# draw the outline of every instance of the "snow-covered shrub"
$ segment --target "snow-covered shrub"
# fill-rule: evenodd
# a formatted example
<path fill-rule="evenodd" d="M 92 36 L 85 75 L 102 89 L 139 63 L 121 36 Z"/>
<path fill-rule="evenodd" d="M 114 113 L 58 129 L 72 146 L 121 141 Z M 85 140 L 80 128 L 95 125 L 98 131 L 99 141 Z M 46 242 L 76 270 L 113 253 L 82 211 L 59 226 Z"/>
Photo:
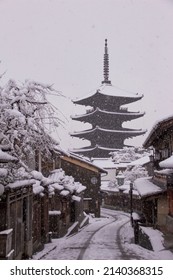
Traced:
<path fill-rule="evenodd" d="M 116 151 L 111 153 L 112 159 L 115 163 L 126 162 L 131 162 L 136 160 L 147 155 L 149 155 L 149 152 L 146 150 L 142 148 L 138 147 L 125 147 L 122 149 L 120 149 Z"/>

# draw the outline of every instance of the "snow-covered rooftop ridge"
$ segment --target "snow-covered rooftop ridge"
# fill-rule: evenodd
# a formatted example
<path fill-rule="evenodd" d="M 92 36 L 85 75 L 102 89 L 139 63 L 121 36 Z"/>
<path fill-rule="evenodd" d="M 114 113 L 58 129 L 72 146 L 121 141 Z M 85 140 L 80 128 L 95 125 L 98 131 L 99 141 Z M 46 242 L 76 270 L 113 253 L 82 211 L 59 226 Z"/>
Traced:
<path fill-rule="evenodd" d="M 114 168 L 116 168 L 116 166 L 114 162 L 113 162 L 111 158 L 103 159 L 94 159 L 93 157 L 92 161 L 94 165 L 95 164 L 100 167 L 103 168 L 109 169 Z"/>
<path fill-rule="evenodd" d="M 161 168 L 173 168 L 173 155 L 170 156 L 170 157 L 160 162 L 159 165 Z"/>
<path fill-rule="evenodd" d="M 60 154 L 63 154 L 69 156 L 69 152 L 64 149 L 58 145 L 54 145 L 54 150 Z"/>
<path fill-rule="evenodd" d="M 113 112 L 102 110 L 101 109 L 97 107 L 95 110 L 91 110 L 91 111 L 84 114 L 78 115 L 74 115 L 70 117 L 73 118 L 80 118 L 80 117 L 92 115 L 96 113 L 96 112 L 100 112 L 109 115 L 107 114 L 111 115 L 124 116 L 130 116 L 132 115 L 141 116 L 145 114 L 145 112 L 125 112 L 123 111 Z"/>
<path fill-rule="evenodd" d="M 127 134 L 131 134 L 144 133 L 148 130 L 140 129 L 127 129 L 126 131 L 125 127 L 123 130 L 115 130 L 105 129 L 98 126 L 97 126 L 94 128 L 82 131 L 72 133 L 71 135 L 73 136 L 74 135 L 84 134 L 91 133 L 95 131 L 109 132 L 114 133 L 125 134 L 123 133 Z"/>
<path fill-rule="evenodd" d="M 101 84 L 103 85 L 99 86 L 92 91 L 87 95 L 81 98 L 77 98 L 72 101 L 79 101 L 89 97 L 92 96 L 98 92 L 105 95 L 112 96 L 124 97 L 135 98 L 142 98 L 143 96 L 144 95 L 140 94 L 125 90 L 111 84 Z"/>
<path fill-rule="evenodd" d="M 93 163 L 89 158 L 79 155 L 78 155 L 74 153 L 75 151 L 77 152 L 77 150 L 75 150 L 74 151 L 74 152 L 71 151 L 69 156 L 71 156 L 73 158 L 88 164 L 89 165 L 97 168 L 101 171 L 105 173 L 107 173 L 107 171 L 106 171 L 99 166 Z M 81 151 L 81 149 L 78 150 L 78 151 Z M 82 150 L 84 150 L 83 148 Z M 92 152 L 92 149 L 91 150 Z"/>
<path fill-rule="evenodd" d="M 109 181 L 104 181 L 106 182 L 102 182 L 101 185 L 101 191 L 114 193 L 118 193 L 119 191 L 118 187 L 116 186 L 112 187 L 114 186 L 111 186 Z"/>
<path fill-rule="evenodd" d="M 150 131 L 143 144 L 144 147 L 145 145 L 148 141 L 151 136 L 154 132 L 159 126 L 161 123 L 168 121 L 172 119 L 173 119 L 173 114 L 170 115 L 170 114 L 166 116 L 161 118 L 154 122 L 154 123 Z"/>
<path fill-rule="evenodd" d="M 88 147 L 76 149 L 73 150 L 74 153 L 81 152 L 89 151 L 93 151 L 97 149 L 109 151 L 112 152 L 110 151 L 115 151 L 118 149 L 112 148 L 104 147 L 97 145 L 93 147 Z"/>
<path fill-rule="evenodd" d="M 151 182 L 151 178 L 149 177 L 145 178 L 139 178 L 134 181 L 134 189 L 138 191 L 138 192 L 141 197 L 146 196 L 148 196 L 156 194 L 163 192 L 163 189 L 162 189 L 153 183 Z"/>
<path fill-rule="evenodd" d="M 150 162 L 150 157 L 149 156 L 146 156 L 142 157 L 138 159 L 127 164 L 129 166 L 142 165 L 146 164 Z"/>

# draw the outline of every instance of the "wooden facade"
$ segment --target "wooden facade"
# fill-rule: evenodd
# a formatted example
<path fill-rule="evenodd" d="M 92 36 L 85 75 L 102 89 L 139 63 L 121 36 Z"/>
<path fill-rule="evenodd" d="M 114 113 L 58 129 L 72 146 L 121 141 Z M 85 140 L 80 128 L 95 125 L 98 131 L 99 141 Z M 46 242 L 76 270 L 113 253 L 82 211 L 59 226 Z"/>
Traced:
<path fill-rule="evenodd" d="M 71 202 L 70 204 L 71 196 L 72 195 L 70 195 L 63 197 L 60 195 L 58 191 L 55 191 L 55 194 L 50 198 L 49 199 L 49 229 L 52 234 L 53 239 L 54 238 L 58 238 L 64 236 L 67 232 L 68 228 L 71 226 L 71 222 L 73 222 L 73 220 L 71 220 L 71 211 L 73 211 L 71 208 Z"/>
<path fill-rule="evenodd" d="M 16 259 L 28 258 L 32 256 L 32 185 L 28 184 L 23 181 L 23 186 L 13 188 L 13 187 L 6 188 L 4 192 L 1 196 L 0 205 L 1 213 L 0 228 L 0 232 L 7 230 L 12 229 L 12 235 L 11 250 L 13 250 L 13 258 Z M 6 255 L 1 255 L 0 258 L 6 258 Z M 0 247 L 2 244 L 0 242 Z M 5 253 L 10 253 L 9 251 Z"/>
<path fill-rule="evenodd" d="M 100 217 L 101 197 L 100 191 L 101 181 L 101 174 L 103 173 L 107 173 L 105 170 L 92 164 L 91 162 L 83 160 L 81 157 L 73 156 L 74 155 L 67 156 L 65 155 L 60 158 L 60 166 L 64 171 L 65 169 L 66 174 L 71 175 L 74 177 L 75 181 L 79 181 L 82 185 L 86 186 L 86 189 L 84 193 L 84 210 L 87 214 L 89 213 L 93 213 L 96 217 Z"/>
<path fill-rule="evenodd" d="M 34 253 L 44 248 L 44 244 L 48 242 L 49 240 L 49 218 L 48 211 L 49 205 L 48 194 L 46 191 L 42 194 L 34 194 L 33 197 L 33 210 L 32 227 L 33 247 L 33 253 Z"/>
<path fill-rule="evenodd" d="M 160 165 L 161 162 L 169 158 L 173 153 L 173 117 L 168 117 L 158 122 L 153 128 L 145 141 L 143 145 L 146 148 L 153 147 L 153 166 L 154 170 L 153 183 L 159 186 L 164 190 L 165 190 L 166 194 L 158 199 L 158 209 L 160 209 L 160 213 L 158 213 L 157 221 L 158 227 L 162 229 L 163 231 L 167 231 L 173 233 L 173 173 L 172 168 L 173 170 L 173 165 L 168 167 L 166 171 Z"/>
<path fill-rule="evenodd" d="M 59 159 L 60 151 L 55 152 L 48 160 L 40 157 L 39 153 L 35 153 L 36 161 L 34 166 L 38 171 L 34 171 L 38 178 L 35 178 L 33 173 L 28 174 L 30 179 L 24 180 L 20 179 L 4 186 L 0 187 L 0 210 L 1 214 L 0 225 L 0 259 L 24 259 L 31 258 L 34 253 L 43 249 L 45 243 L 50 242 L 51 231 L 53 237 L 61 237 L 68 233 L 73 224 L 77 226 L 72 230 L 77 230 L 85 224 L 88 220 L 85 215 L 83 209 L 84 206 L 83 195 L 85 187 L 83 186 L 79 188 L 81 190 L 67 191 L 64 189 L 64 194 L 55 189 L 52 197 L 49 189 L 51 182 L 47 177 L 54 168 L 60 164 Z M 36 173 L 39 171 L 41 172 L 42 179 Z M 8 161 L 6 161 L 1 163 L 8 165 Z M 92 174 L 98 173 L 93 170 L 92 169 Z M 77 175 L 74 182 L 77 182 Z"/>

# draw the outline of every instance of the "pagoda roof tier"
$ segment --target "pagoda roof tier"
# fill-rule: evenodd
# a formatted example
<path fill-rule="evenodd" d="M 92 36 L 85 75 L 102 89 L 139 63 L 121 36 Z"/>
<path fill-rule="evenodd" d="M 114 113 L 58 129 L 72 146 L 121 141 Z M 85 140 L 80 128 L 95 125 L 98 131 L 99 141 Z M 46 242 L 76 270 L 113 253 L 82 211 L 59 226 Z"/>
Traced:
<path fill-rule="evenodd" d="M 127 121 L 138 118 L 144 116 L 145 112 L 128 112 L 122 109 L 122 111 L 116 112 L 111 112 L 103 110 L 97 107 L 96 109 L 90 110 L 85 114 L 72 116 L 70 117 L 74 120 L 92 123 L 97 123 L 98 125 L 99 121 L 101 123 L 103 122 L 108 124 L 109 123 L 113 121 L 111 120 L 115 121 L 118 119 L 120 123 Z"/>
<path fill-rule="evenodd" d="M 108 158 L 110 157 L 110 153 L 118 150 L 116 149 L 118 148 L 109 148 L 96 145 L 97 146 L 92 147 L 88 147 L 79 149 L 75 149 L 71 152 L 78 154 L 83 154 L 85 156 L 96 158 L 100 157 L 104 158 Z"/>
<path fill-rule="evenodd" d="M 115 138 L 116 139 L 120 137 L 125 139 L 131 137 L 137 136 L 146 133 L 146 130 L 139 129 L 139 130 L 130 129 L 114 130 L 107 129 L 101 128 L 99 126 L 95 126 L 97 127 L 87 130 L 83 130 L 85 131 L 71 133 L 71 136 L 76 137 L 89 139 L 87 140 L 96 140 L 96 138 L 103 139 L 101 138 L 105 135 L 108 137 L 106 138 L 110 137 L 110 136 Z"/>
<path fill-rule="evenodd" d="M 99 107 L 100 109 L 104 109 L 108 108 L 108 110 L 112 109 L 112 110 L 121 106 L 122 105 L 131 103 L 141 99 L 143 95 L 136 93 L 130 93 L 124 90 L 122 90 L 110 84 L 103 84 L 93 93 L 92 93 L 87 96 L 80 99 L 73 100 L 73 103 L 81 105 L 96 107 Z"/>

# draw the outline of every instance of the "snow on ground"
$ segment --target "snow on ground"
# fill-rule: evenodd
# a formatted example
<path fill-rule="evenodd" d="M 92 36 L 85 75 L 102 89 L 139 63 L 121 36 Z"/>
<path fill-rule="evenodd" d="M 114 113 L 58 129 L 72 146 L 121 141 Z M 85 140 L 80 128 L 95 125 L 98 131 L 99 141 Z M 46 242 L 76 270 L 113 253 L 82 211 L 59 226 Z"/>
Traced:
<path fill-rule="evenodd" d="M 164 240 L 162 234 L 157 230 L 156 230 L 149 228 L 145 228 L 145 230 L 147 234 L 148 235 L 154 251 L 151 251 L 144 248 L 140 246 L 130 242 L 130 236 L 132 241 L 133 239 L 133 230 L 130 224 L 126 224 L 121 233 L 122 234 L 122 238 L 124 241 L 126 248 L 127 248 L 135 252 L 135 253 L 144 257 L 144 259 L 150 260 L 167 260 L 165 259 L 173 260 L 173 253 L 170 251 L 165 249 L 164 245 L 163 244 Z"/>
<path fill-rule="evenodd" d="M 129 221 L 129 215 L 123 212 L 106 209 L 102 209 L 102 218 L 94 218 L 90 217 L 90 221 L 88 225 L 83 228 L 77 233 L 70 236 L 66 236 L 58 239 L 53 239 L 51 243 L 46 244 L 44 249 L 33 256 L 34 260 L 43 259 L 54 259 L 69 260 L 86 259 L 90 260 L 99 259 L 123 259 L 122 253 L 120 247 L 124 248 L 123 249 L 125 260 L 129 255 L 131 260 L 132 259 L 154 260 L 167 259 L 173 260 L 173 255 L 170 251 L 165 249 L 163 245 L 163 238 L 161 233 L 157 230 L 145 228 L 149 236 L 154 249 L 154 251 L 147 250 L 138 245 L 134 244 L 133 239 L 133 230 Z M 120 242 L 119 247 L 116 238 L 118 232 L 119 230 Z"/>

